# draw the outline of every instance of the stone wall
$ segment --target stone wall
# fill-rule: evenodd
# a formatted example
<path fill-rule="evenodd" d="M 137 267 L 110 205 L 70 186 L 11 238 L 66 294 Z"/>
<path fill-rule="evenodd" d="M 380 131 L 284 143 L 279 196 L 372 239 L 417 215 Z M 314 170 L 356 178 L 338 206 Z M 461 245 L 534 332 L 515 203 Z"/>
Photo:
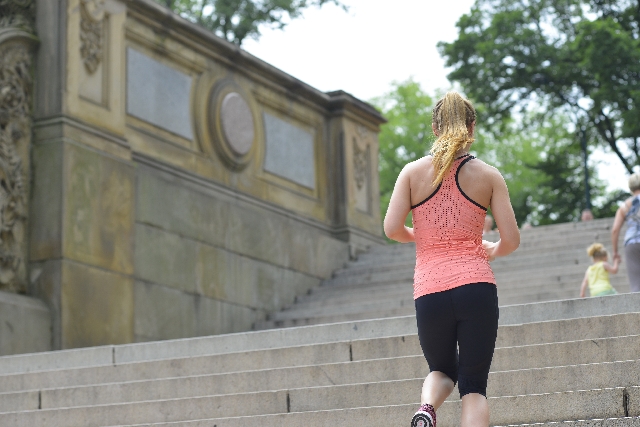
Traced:
<path fill-rule="evenodd" d="M 295 296 L 320 283 L 358 251 L 381 242 L 377 174 L 378 134 L 383 118 L 372 107 L 343 92 L 322 93 L 148 0 L 35 0 L 35 30 L 40 42 L 35 56 L 33 110 L 23 114 L 24 120 L 33 120 L 33 138 L 13 146 L 27 146 L 24 176 L 31 175 L 32 187 L 24 190 L 30 197 L 20 218 L 28 232 L 22 240 L 30 262 L 17 274 L 24 276 L 22 291 L 45 302 L 51 317 L 51 348 L 56 349 L 195 336 L 249 330 L 255 321 L 293 302 Z"/>

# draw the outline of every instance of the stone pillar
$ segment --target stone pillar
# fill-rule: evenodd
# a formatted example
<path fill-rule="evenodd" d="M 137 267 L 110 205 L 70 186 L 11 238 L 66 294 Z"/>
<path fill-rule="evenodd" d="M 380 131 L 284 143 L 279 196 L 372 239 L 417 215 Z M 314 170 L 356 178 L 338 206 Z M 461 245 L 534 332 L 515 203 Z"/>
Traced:
<path fill-rule="evenodd" d="M 383 243 L 379 206 L 378 157 L 378 141 L 379 125 L 385 122 L 384 118 L 372 107 L 344 92 L 338 91 L 329 93 L 331 100 L 330 108 L 334 115 L 331 121 L 333 154 L 332 169 L 330 175 L 334 177 L 335 199 L 334 227 L 336 236 L 350 243 L 350 257 L 356 257 L 358 253 L 367 249 L 372 245 Z"/>
<path fill-rule="evenodd" d="M 37 28 L 46 38 L 39 47 L 37 65 L 37 106 L 35 110 L 33 158 L 34 165 L 30 232 L 31 290 L 50 305 L 53 321 L 53 349 L 133 342 L 133 292 L 134 166 L 125 134 L 124 83 L 124 26 L 126 10 L 122 3 L 111 0 L 38 0 Z"/>
<path fill-rule="evenodd" d="M 34 5 L 32 1 L 9 0 L 0 3 L 0 290 L 19 293 L 27 293 L 27 241 L 26 232 L 28 220 L 28 206 L 31 135 L 31 112 L 33 85 L 32 68 L 32 53 L 38 41 L 33 33 L 33 17 Z"/>

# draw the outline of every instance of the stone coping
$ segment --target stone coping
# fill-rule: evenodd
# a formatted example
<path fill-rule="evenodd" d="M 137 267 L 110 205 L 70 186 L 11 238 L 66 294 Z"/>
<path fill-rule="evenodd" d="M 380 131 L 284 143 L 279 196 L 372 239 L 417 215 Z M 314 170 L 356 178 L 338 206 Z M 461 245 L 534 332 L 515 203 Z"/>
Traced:
<path fill-rule="evenodd" d="M 173 31 L 190 39 L 198 39 L 196 43 L 221 54 L 223 56 L 231 59 L 238 70 L 251 70 L 259 73 L 262 78 L 266 78 L 287 90 L 322 106 L 331 112 L 338 112 L 346 109 L 364 117 L 378 125 L 385 123 L 386 119 L 371 105 L 341 90 L 324 93 L 250 54 L 238 46 L 218 36 L 206 29 L 185 19 L 174 13 L 167 8 L 151 0 L 125 0 L 127 7 L 143 16 L 152 22 L 158 23 L 166 30 Z"/>

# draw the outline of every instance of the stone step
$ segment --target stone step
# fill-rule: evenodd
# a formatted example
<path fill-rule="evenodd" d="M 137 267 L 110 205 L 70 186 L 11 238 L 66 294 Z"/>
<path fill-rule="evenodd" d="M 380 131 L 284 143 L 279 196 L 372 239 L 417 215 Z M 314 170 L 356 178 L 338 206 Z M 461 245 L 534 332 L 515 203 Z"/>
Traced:
<path fill-rule="evenodd" d="M 399 290 L 395 287 L 382 291 L 383 288 L 378 288 L 376 292 L 355 292 L 346 294 L 342 297 L 337 291 L 332 294 L 326 293 L 315 299 L 311 298 L 296 304 L 282 311 L 271 314 L 268 320 L 275 324 L 283 325 L 288 320 L 299 320 L 317 318 L 323 318 L 329 320 L 334 316 L 341 316 L 365 313 L 375 317 L 379 313 L 378 318 L 384 313 L 401 313 L 412 314 L 414 309 L 413 292 L 403 285 L 403 289 Z M 569 299 L 579 297 L 580 288 L 576 281 L 563 281 L 555 283 L 547 283 L 537 286 L 522 286 L 516 287 L 498 286 L 498 294 L 500 305 L 523 304 L 528 303 Z M 629 284 L 618 281 L 613 284 L 619 293 L 629 292 Z"/>
<path fill-rule="evenodd" d="M 619 418 L 614 418 L 568 421 L 556 421 L 544 423 L 511 425 L 514 427 L 583 427 L 640 427 L 640 417 L 623 417 Z M 164 423 L 142 424 L 123 426 L 121 427 L 211 427 L 212 420 L 194 420 L 192 421 L 186 421 L 171 423 Z M 383 411 L 388 407 L 375 407 L 373 408 L 360 408 L 364 413 L 360 414 L 373 417 L 381 414 L 375 411 Z M 390 423 L 385 425 L 392 426 L 396 425 L 401 426 L 408 424 L 406 419 L 403 424 L 399 420 L 395 420 L 396 424 Z M 344 411 L 345 414 L 355 414 L 357 410 Z M 376 425 L 368 422 L 367 425 Z"/>
<path fill-rule="evenodd" d="M 415 310 L 410 307 L 403 308 L 368 311 L 358 311 L 353 313 L 312 317 L 299 317 L 283 320 L 265 320 L 254 323 L 254 330 L 265 330 L 277 328 L 291 328 L 344 322 L 361 320 L 376 319 L 392 317 L 402 317 L 414 315 Z"/>
<path fill-rule="evenodd" d="M 513 271 L 521 269 L 533 269 L 541 267 L 566 266 L 582 265 L 586 268 L 591 262 L 586 253 L 586 245 L 573 250 L 546 251 L 539 253 L 528 253 L 519 249 L 515 252 L 507 257 L 499 258 L 492 262 L 492 268 L 496 271 Z M 412 252 L 405 257 L 385 257 L 381 255 L 369 261 L 365 261 L 359 260 L 354 262 L 350 262 L 346 267 L 335 271 L 333 277 L 339 277 L 345 275 L 354 275 L 372 272 L 382 272 L 388 269 L 398 270 L 409 269 L 413 270 L 415 263 L 415 254 Z"/>
<path fill-rule="evenodd" d="M 498 282 L 513 283 L 541 284 L 551 280 L 555 281 L 570 280 L 582 279 L 589 264 L 585 263 L 584 265 L 568 264 L 549 265 L 544 268 L 537 266 L 530 268 L 495 269 L 494 273 Z M 412 266 L 398 264 L 381 266 L 380 271 L 364 269 L 356 274 L 343 274 L 327 280 L 322 283 L 322 287 L 342 287 L 373 283 L 382 283 L 413 282 L 414 270 Z M 611 275 L 612 278 L 626 278 L 626 271 L 623 266 L 617 275 Z"/>
<path fill-rule="evenodd" d="M 596 316 L 609 314 L 634 312 L 640 304 L 640 294 L 622 294 L 613 296 L 579 299 L 571 299 L 556 301 L 548 301 L 533 303 L 506 305 L 501 305 L 500 325 L 519 323 L 536 322 L 542 319 L 566 319 L 579 316 L 577 307 L 581 307 L 586 310 L 581 314 L 587 316 Z M 349 317 L 361 319 L 378 315 L 382 316 L 391 314 L 411 316 L 415 316 L 415 311 L 411 306 L 390 311 L 359 312 L 350 314 L 298 318 L 278 321 L 268 321 L 256 324 L 256 327 L 280 327 L 295 326 L 307 324 L 317 324 L 345 320 Z"/>
<path fill-rule="evenodd" d="M 521 242 L 517 251 L 513 253 L 510 257 L 524 256 L 529 256 L 546 252 L 550 250 L 557 252 L 569 250 L 581 251 L 584 253 L 588 245 L 596 241 L 602 242 L 607 248 L 610 244 L 610 230 L 604 229 L 593 230 L 576 233 L 562 233 L 536 236 L 525 233 L 521 233 Z M 373 248 L 367 253 L 360 254 L 356 263 L 384 259 L 399 259 L 404 257 L 415 258 L 415 244 L 409 243 L 407 244 L 391 244 Z M 497 240 L 490 238 L 486 240 Z"/>
<path fill-rule="evenodd" d="M 541 427 L 640 427 L 640 417 L 626 417 L 622 418 L 617 418 L 595 419 L 588 420 L 568 421 L 553 422 L 533 424 L 520 424 L 516 427 L 534 427 L 532 426 Z"/>
<path fill-rule="evenodd" d="M 501 397 L 492 397 L 488 399 L 492 425 L 509 425 L 574 420 L 589 418 L 622 418 L 627 416 L 636 417 L 640 415 L 640 408 L 638 404 L 640 393 L 637 387 L 627 387 L 521 396 Z M 199 426 L 239 427 L 253 424 L 265 427 L 331 426 L 352 427 L 364 425 L 375 427 L 406 426 L 417 408 L 417 403 L 341 409 L 306 411 L 299 411 L 297 402 L 292 399 L 290 403 L 290 413 L 273 414 L 227 418 L 207 418 L 197 419 L 194 414 L 189 418 L 192 422 L 167 423 L 169 420 L 148 420 L 146 425 L 158 427 Z M 447 401 L 438 411 L 438 424 L 442 426 L 455 425 L 459 423 L 461 401 Z M 388 400 L 392 400 L 396 397 L 387 392 L 381 396 L 373 396 L 382 405 Z M 137 422 L 122 423 L 118 420 L 110 425 L 131 426 Z M 419 390 L 415 390 L 415 401 L 419 400 Z"/>
<path fill-rule="evenodd" d="M 5 375 L 0 377 L 0 391 L 5 392 L 142 380 L 253 370 L 260 370 L 311 365 L 315 365 L 421 355 L 421 351 L 415 331 L 404 335 L 298 347 L 283 348 L 246 353 L 236 353 L 129 363 L 110 366 L 47 371 L 43 372 Z M 497 370 L 544 367 L 549 359 L 560 365 L 601 361 L 635 359 L 634 354 L 624 353 L 639 347 L 633 345 L 637 337 L 624 337 L 640 323 L 640 313 L 596 317 L 501 326 L 498 331 L 496 356 L 493 367 Z M 602 353 L 601 347 L 606 348 L 608 353 Z"/>
<path fill-rule="evenodd" d="M 58 369 L 94 366 L 104 366 L 141 361 L 218 354 L 312 344 L 326 342 L 335 342 L 415 333 L 415 320 L 411 315 L 385 319 L 374 319 L 333 324 L 242 333 L 134 344 L 110 346 L 0 357 L 0 374 L 40 371 Z M 545 319 L 563 319 L 587 316 L 595 316 L 636 311 L 640 304 L 640 293 L 604 297 L 557 301 L 523 305 L 505 306 L 501 308 L 500 324 L 536 322 Z"/>
<path fill-rule="evenodd" d="M 270 320 L 282 320 L 302 316 L 316 316 L 337 313 L 342 314 L 356 312 L 361 305 L 363 311 L 371 311 L 370 307 L 378 303 L 383 309 L 409 306 L 413 308 L 413 291 L 411 283 L 402 284 L 366 286 L 357 286 L 350 290 L 331 289 L 324 292 L 302 298 L 295 304 L 271 315 Z M 505 285 L 503 280 L 499 280 L 498 293 L 501 305 L 513 304 L 508 299 L 524 297 L 517 303 L 537 302 L 536 299 L 543 300 L 553 300 L 573 298 L 579 298 L 580 282 L 572 281 L 546 282 L 536 285 L 523 284 L 519 286 L 511 286 Z M 612 283 L 619 293 L 625 293 L 629 287 L 629 283 L 622 280 L 612 280 Z"/>
<path fill-rule="evenodd" d="M 152 382 L 119 395 L 122 402 L 109 405 L 88 402 L 91 406 L 69 406 L 75 400 L 92 392 L 79 389 L 65 395 L 56 390 L 40 392 L 37 403 L 42 410 L 23 412 L 24 417 L 18 417 L 11 413 L 0 414 L 0 425 L 23 425 L 24 418 L 34 421 L 45 415 L 51 420 L 60 420 L 52 425 L 80 425 L 80 421 L 95 426 L 104 417 L 117 416 L 123 412 L 148 415 L 154 408 L 179 419 L 183 417 L 185 406 L 192 409 L 194 400 L 203 405 L 212 404 L 215 416 L 230 417 L 242 414 L 260 414 L 354 408 L 374 405 L 378 402 L 389 404 L 400 404 L 411 403 L 423 380 L 422 375 L 418 378 L 403 380 L 386 381 L 376 378 L 376 382 L 294 388 L 286 390 L 231 394 L 194 396 L 189 399 L 181 398 L 157 400 L 149 396 L 148 391 L 175 391 L 176 387 L 184 393 L 196 386 L 191 378 L 181 379 L 183 387 L 170 380 L 161 384 Z M 489 395 L 512 391 L 506 384 L 512 384 L 515 390 L 527 390 L 521 398 L 527 398 L 536 393 L 536 387 L 561 388 L 566 384 L 576 385 L 576 393 L 582 393 L 580 387 L 588 383 L 596 384 L 606 381 L 622 381 L 618 385 L 629 385 L 638 381 L 638 361 L 619 364 L 596 364 L 576 366 L 568 368 L 553 368 L 523 371 L 498 372 L 491 379 L 491 383 L 498 383 Z M 113 388 L 127 386 L 127 384 L 102 387 L 108 391 L 102 394 L 97 393 L 98 398 L 119 393 Z M 203 392 L 207 392 L 207 384 L 212 386 L 216 379 L 210 376 L 200 387 Z M 556 395 L 562 400 L 571 395 L 561 393 Z M 52 402 L 60 405 L 59 409 L 49 409 Z M 138 408 L 133 412 L 131 408 L 137 398 Z M 249 388 L 252 380 L 247 378 Z M 391 362 L 403 363 L 399 359 Z M 381 361 L 384 365 L 390 361 Z M 14 422 L 5 424 L 9 420 Z"/>
<path fill-rule="evenodd" d="M 229 353 L 344 341 L 406 334 L 415 331 L 415 319 L 408 317 L 396 317 L 396 318 L 374 319 L 333 324 L 240 333 L 132 344 L 110 346 L 0 357 L 0 374 L 32 372 L 81 367 L 108 366 L 134 362 Z"/>
<path fill-rule="evenodd" d="M 421 382 L 429 371 L 422 354 L 381 359 L 236 372 L 132 381 L 94 385 L 69 387 L 0 394 L 0 412 L 95 405 L 243 393 L 323 386 L 383 382 L 411 379 Z M 600 388 L 610 386 L 627 386 L 640 384 L 640 361 L 628 359 L 637 355 L 636 349 L 640 347 L 640 336 L 633 336 L 519 347 L 497 348 L 494 359 L 489 394 L 495 396 Z M 414 340 L 414 351 L 419 352 L 418 340 Z M 517 368 L 503 371 L 503 367 L 513 368 L 517 364 Z M 572 366 L 565 366 L 566 361 L 572 362 Z"/>

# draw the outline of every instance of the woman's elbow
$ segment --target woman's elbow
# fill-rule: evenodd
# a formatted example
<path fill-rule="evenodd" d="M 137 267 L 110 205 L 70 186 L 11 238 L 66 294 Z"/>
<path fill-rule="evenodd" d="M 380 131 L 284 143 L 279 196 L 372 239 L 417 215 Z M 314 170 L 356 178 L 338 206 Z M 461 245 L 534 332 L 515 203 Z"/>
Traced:
<path fill-rule="evenodd" d="M 384 232 L 387 237 L 388 238 L 392 240 L 397 240 L 397 238 L 399 230 L 398 228 L 391 225 L 386 222 L 383 225 Z"/>
<path fill-rule="evenodd" d="M 515 231 L 504 237 L 500 236 L 502 241 L 501 244 L 506 247 L 506 252 L 511 253 L 515 251 L 519 247 L 520 243 L 520 235 L 519 230 L 515 230 Z"/>
<path fill-rule="evenodd" d="M 385 235 L 390 239 L 392 239 L 391 235 L 392 235 L 394 230 L 393 229 L 390 223 L 387 219 L 386 216 L 383 222 L 383 230 Z"/>

